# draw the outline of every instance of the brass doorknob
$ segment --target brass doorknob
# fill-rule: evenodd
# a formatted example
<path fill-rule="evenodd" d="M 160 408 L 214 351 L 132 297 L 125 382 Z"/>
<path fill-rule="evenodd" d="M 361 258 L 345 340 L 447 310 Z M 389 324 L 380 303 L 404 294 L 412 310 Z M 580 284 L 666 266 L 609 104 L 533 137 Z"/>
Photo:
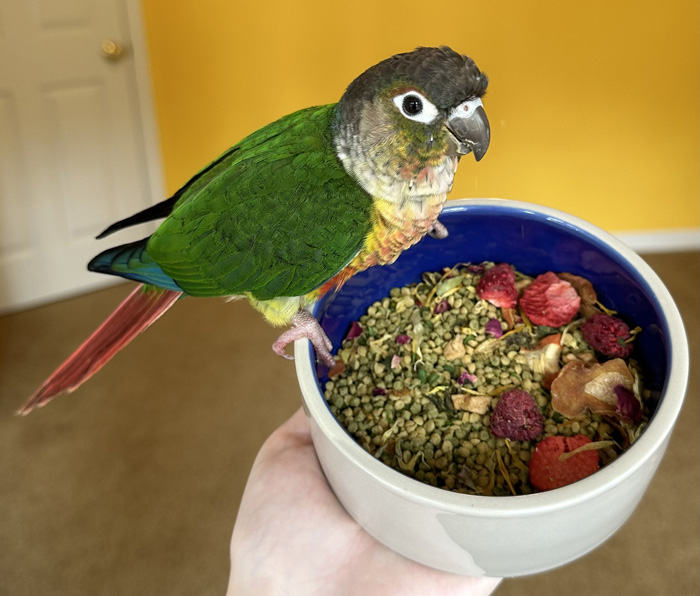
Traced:
<path fill-rule="evenodd" d="M 117 60 L 122 57 L 123 53 L 123 47 L 118 43 L 112 40 L 104 40 L 101 45 L 101 49 L 104 56 L 108 59 L 113 60 Z"/>

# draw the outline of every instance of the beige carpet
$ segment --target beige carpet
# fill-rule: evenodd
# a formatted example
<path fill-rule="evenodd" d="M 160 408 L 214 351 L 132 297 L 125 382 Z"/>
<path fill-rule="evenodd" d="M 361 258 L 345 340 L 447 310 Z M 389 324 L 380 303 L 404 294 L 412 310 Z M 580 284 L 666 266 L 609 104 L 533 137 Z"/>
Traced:
<path fill-rule="evenodd" d="M 223 595 L 228 575 L 228 541 L 246 478 L 256 452 L 268 434 L 301 404 L 292 364 L 273 355 L 269 346 L 278 334 L 243 302 L 227 304 L 218 299 L 183 301 L 76 393 L 20 420 L 12 413 L 51 370 L 81 342 L 126 294 L 131 286 L 121 286 L 0 319 L 0 595 Z M 549 573 L 505 581 L 498 590 L 499 596 L 518 595 L 556 596 L 611 595 L 622 596 L 697 595 L 700 590 L 700 456 L 698 396 L 700 257 L 699 253 L 648 256 L 678 302 L 689 331 L 692 373 L 686 403 L 664 461 L 647 494 L 632 518 L 611 540 L 583 559 Z"/>

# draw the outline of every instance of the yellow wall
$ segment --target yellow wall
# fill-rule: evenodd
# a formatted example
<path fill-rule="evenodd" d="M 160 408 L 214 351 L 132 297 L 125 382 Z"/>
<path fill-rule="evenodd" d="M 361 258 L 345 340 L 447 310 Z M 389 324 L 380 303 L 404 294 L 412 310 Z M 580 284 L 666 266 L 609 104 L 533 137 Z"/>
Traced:
<path fill-rule="evenodd" d="M 422 45 L 447 45 L 472 56 L 491 81 L 485 104 L 492 128 L 492 146 L 482 162 L 467 158 L 459 170 L 451 198 L 495 196 L 535 202 L 573 213 L 611 231 L 698 227 L 699 216 L 699 45 L 697 0 L 671 0 L 662 5 L 653 0 L 591 0 L 584 2 L 502 0 L 487 2 L 409 2 L 301 0 L 290 2 L 241 2 L 234 0 L 143 0 L 168 191 L 173 191 L 198 169 L 254 129 L 298 108 L 337 101 L 349 82 L 364 69 L 390 55 Z"/>

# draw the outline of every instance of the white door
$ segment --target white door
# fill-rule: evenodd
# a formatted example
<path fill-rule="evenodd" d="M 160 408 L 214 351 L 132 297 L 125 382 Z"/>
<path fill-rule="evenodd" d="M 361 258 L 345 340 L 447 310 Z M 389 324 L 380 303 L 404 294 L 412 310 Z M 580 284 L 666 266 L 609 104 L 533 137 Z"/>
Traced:
<path fill-rule="evenodd" d="M 105 247 L 147 236 L 149 230 L 130 231 L 100 242 L 93 239 L 107 225 L 150 205 L 153 190 L 160 187 L 160 172 L 153 172 L 153 146 L 144 130 L 154 123 L 144 120 L 143 95 L 138 93 L 135 61 L 147 62 L 145 56 L 136 56 L 130 33 L 134 16 L 128 13 L 126 0 L 0 0 L 0 312 L 28 306 L 109 284 L 111 277 L 87 272 L 86 263 Z M 118 56 L 109 56 L 102 47 L 104 41 L 116 41 Z"/>

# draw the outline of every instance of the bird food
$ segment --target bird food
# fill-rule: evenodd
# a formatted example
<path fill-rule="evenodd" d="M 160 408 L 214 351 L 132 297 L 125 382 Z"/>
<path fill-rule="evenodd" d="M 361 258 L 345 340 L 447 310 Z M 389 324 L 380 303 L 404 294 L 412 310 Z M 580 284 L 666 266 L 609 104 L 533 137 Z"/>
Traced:
<path fill-rule="evenodd" d="M 520 495 L 562 487 L 583 478 L 615 459 L 636 440 L 649 421 L 654 405 L 649 392 L 643 388 L 638 364 L 634 359 L 634 340 L 641 328 L 630 328 L 618 314 L 601 305 L 589 280 L 567 273 L 546 272 L 533 278 L 519 272 L 506 263 L 460 264 L 440 272 L 425 272 L 420 283 L 390 290 L 390 295 L 374 303 L 351 328 L 339 350 L 325 386 L 325 397 L 335 418 L 364 449 L 384 463 L 417 480 L 447 490 L 476 495 Z"/>

